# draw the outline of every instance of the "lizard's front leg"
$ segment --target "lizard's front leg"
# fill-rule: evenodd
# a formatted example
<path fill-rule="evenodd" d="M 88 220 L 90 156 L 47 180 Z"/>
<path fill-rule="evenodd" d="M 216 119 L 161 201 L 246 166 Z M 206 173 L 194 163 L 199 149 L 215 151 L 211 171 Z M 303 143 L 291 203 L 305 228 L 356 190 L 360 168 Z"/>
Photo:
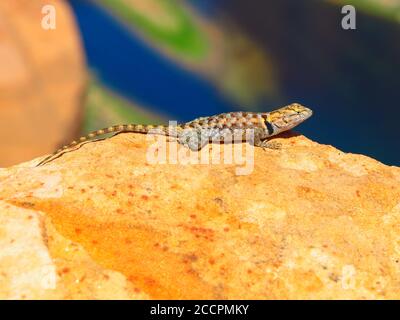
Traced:
<path fill-rule="evenodd" d="M 254 137 L 253 141 L 253 145 L 259 147 L 263 148 L 263 150 L 270 149 L 278 150 L 282 148 L 282 144 L 274 140 L 266 139 L 261 139 L 260 135 L 255 134 Z"/>

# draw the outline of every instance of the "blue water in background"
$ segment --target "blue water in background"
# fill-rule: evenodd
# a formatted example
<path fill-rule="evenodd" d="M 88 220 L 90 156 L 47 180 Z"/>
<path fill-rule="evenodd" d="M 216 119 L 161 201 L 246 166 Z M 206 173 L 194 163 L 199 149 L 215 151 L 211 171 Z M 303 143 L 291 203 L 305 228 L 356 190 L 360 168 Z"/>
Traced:
<path fill-rule="evenodd" d="M 315 112 L 314 116 L 299 127 L 298 131 L 318 142 L 332 145 L 346 152 L 366 154 L 388 164 L 400 165 L 400 136 L 396 117 L 400 117 L 398 68 L 382 38 L 391 27 L 383 23 L 363 24 L 360 18 L 361 29 L 368 30 L 368 37 L 359 31 L 353 33 L 347 32 L 341 40 L 320 37 L 324 34 L 312 23 L 329 12 L 323 11 L 310 19 L 310 8 L 300 8 L 283 14 L 292 22 L 292 29 L 278 28 L 279 22 L 265 17 L 266 10 L 251 11 L 246 20 L 246 10 L 242 10 L 243 2 L 230 0 L 230 14 L 237 15 L 237 19 L 259 43 L 281 60 L 278 65 L 282 73 L 281 89 L 285 97 L 281 105 L 297 101 L 311 107 Z M 89 66 L 103 83 L 118 93 L 154 111 L 169 115 L 180 121 L 186 121 L 194 118 L 238 109 L 237 105 L 223 97 L 213 84 L 162 55 L 105 11 L 91 2 L 80 0 L 71 0 L 82 33 Z M 219 2 L 190 0 L 208 15 L 214 15 Z M 343 50 L 330 54 L 339 46 L 343 46 Z M 351 47 L 351 43 L 361 43 L 359 47 Z M 259 25 L 265 25 L 265 30 L 260 30 Z M 287 0 L 278 3 L 295 3 Z M 371 33 L 376 38 L 370 39 Z M 342 16 L 337 15 L 338 22 Z"/>
<path fill-rule="evenodd" d="M 315 110 L 314 116 L 298 129 L 308 137 L 321 143 L 330 144 L 344 151 L 368 155 L 387 164 L 400 165 L 400 134 L 399 130 L 400 106 L 400 62 L 400 23 L 379 17 L 367 14 L 356 6 L 357 18 L 356 30 L 344 30 L 341 26 L 342 19 L 341 6 L 318 0 L 286 0 L 274 1 L 254 0 L 250 3 L 240 0 L 229 0 L 219 9 L 234 21 L 260 46 L 273 57 L 275 65 L 279 67 L 281 91 L 288 101 L 299 101 Z M 219 2 L 215 1 L 216 7 Z"/>
<path fill-rule="evenodd" d="M 148 45 L 126 27 L 117 22 L 113 16 L 102 8 L 89 1 L 77 0 L 70 1 L 75 13 L 81 32 L 89 66 L 99 80 L 110 88 L 135 102 L 147 107 L 151 110 L 172 116 L 179 121 L 188 121 L 195 117 L 213 114 L 217 110 L 224 112 L 232 110 L 232 103 L 228 102 L 213 85 L 206 80 L 173 62 Z"/>
<path fill-rule="evenodd" d="M 199 12 L 208 17 L 212 17 L 214 16 L 220 11 L 219 8 L 223 7 L 227 1 L 231 1 L 229 0 L 218 0 L 218 4 L 216 4 L 216 0 L 187 0 L 187 2 Z"/>

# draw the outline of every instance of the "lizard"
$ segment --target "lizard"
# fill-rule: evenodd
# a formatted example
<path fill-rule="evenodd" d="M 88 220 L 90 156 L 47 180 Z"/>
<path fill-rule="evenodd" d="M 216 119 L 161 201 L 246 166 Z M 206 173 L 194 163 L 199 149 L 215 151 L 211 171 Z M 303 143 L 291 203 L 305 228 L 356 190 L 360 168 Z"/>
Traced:
<path fill-rule="evenodd" d="M 208 142 L 236 142 L 235 138 L 239 137 L 239 141 L 244 141 L 246 137 L 246 131 L 252 130 L 251 140 L 250 143 L 257 147 L 279 149 L 279 144 L 271 142 L 270 138 L 282 132 L 290 130 L 310 117 L 314 111 L 297 103 L 293 103 L 286 106 L 270 112 L 256 112 L 238 111 L 220 114 L 208 117 L 201 117 L 191 121 L 174 126 L 129 124 L 117 125 L 91 132 L 87 135 L 82 137 L 59 149 L 39 162 L 36 166 L 41 166 L 54 160 L 72 148 L 82 143 L 90 141 L 96 137 L 111 133 L 119 134 L 124 132 L 145 133 L 153 133 L 176 137 L 179 143 L 187 147 L 193 151 L 200 151 Z"/>

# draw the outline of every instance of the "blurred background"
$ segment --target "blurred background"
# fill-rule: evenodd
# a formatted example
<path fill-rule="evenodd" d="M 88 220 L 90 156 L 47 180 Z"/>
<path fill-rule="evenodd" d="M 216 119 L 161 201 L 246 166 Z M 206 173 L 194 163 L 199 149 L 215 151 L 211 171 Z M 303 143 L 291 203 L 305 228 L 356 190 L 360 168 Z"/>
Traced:
<path fill-rule="evenodd" d="M 330 144 L 346 152 L 362 153 L 390 165 L 400 165 L 400 0 L 169 0 L 0 0 L 0 167 L 8 166 L 49 153 L 78 136 L 100 128 L 122 123 L 164 123 L 170 120 L 187 121 L 197 117 L 236 110 L 269 111 L 293 102 L 299 102 L 313 109 L 316 114 L 296 130 L 312 139 L 323 144 Z M 356 30 L 342 30 L 342 5 L 353 4 L 357 11 Z M 41 24 L 44 15 L 41 8 L 52 4 L 56 10 L 56 30 L 44 30 Z"/>

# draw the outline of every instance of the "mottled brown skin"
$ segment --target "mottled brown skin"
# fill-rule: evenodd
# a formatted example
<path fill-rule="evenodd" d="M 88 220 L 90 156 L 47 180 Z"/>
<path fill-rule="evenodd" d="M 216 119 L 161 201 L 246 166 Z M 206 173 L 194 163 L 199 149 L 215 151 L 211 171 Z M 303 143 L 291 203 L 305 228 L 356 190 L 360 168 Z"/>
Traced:
<path fill-rule="evenodd" d="M 113 126 L 92 132 L 85 136 L 61 148 L 41 161 L 37 166 L 43 165 L 57 158 L 74 146 L 105 134 L 113 133 L 132 132 L 145 134 L 150 133 L 161 134 L 176 137 L 179 143 L 184 145 L 194 151 L 200 150 L 203 146 L 210 142 L 228 142 L 247 141 L 258 147 L 267 148 L 275 148 L 280 147 L 267 139 L 271 137 L 283 132 L 291 129 L 310 117 L 312 114 L 312 110 L 296 103 L 294 103 L 277 110 L 265 113 L 243 112 L 231 112 L 208 117 L 202 117 L 186 123 L 175 126 L 171 126 L 159 125 L 161 126 L 130 124 Z"/>

